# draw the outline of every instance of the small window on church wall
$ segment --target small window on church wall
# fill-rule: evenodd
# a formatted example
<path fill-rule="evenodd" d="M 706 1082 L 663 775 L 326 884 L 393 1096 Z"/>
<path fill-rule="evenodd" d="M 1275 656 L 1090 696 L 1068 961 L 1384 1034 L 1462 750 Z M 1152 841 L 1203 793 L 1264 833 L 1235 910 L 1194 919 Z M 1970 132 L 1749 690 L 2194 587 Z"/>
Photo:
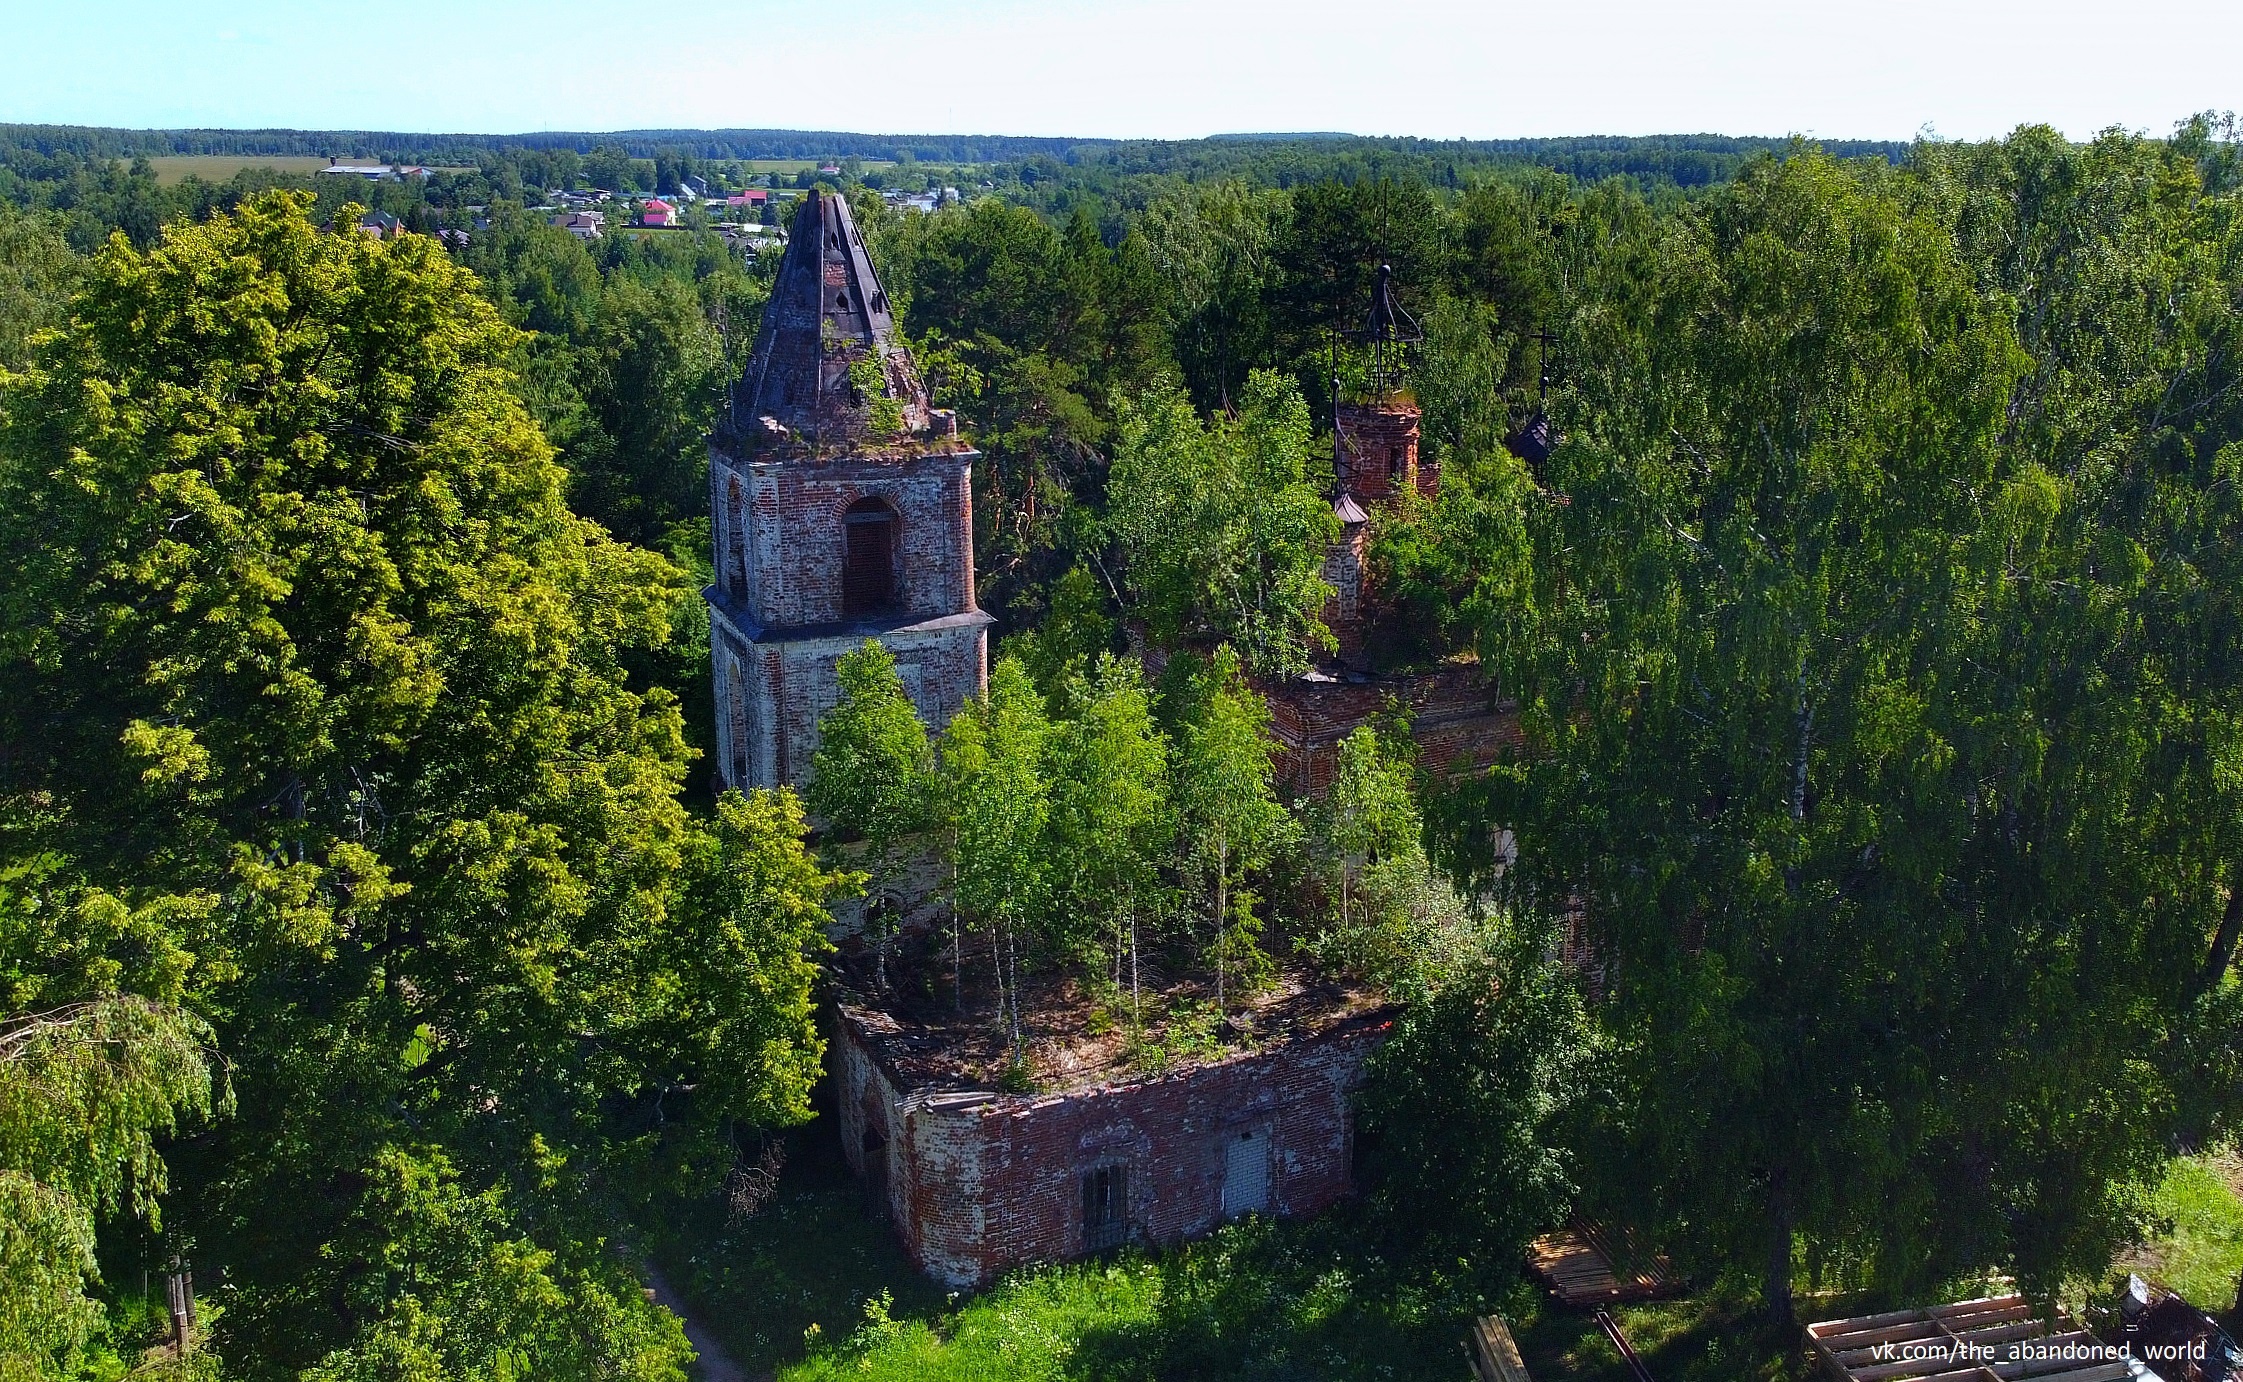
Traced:
<path fill-rule="evenodd" d="M 851 506 L 844 516 L 843 612 L 848 618 L 884 612 L 893 604 L 895 594 L 894 547 L 897 523 L 895 513 L 878 499 L 868 499 Z"/>
<path fill-rule="evenodd" d="M 1406 468 L 1407 451 L 1405 447 L 1398 446 L 1391 448 L 1389 457 L 1390 475 L 1398 477 L 1402 475 Z"/>

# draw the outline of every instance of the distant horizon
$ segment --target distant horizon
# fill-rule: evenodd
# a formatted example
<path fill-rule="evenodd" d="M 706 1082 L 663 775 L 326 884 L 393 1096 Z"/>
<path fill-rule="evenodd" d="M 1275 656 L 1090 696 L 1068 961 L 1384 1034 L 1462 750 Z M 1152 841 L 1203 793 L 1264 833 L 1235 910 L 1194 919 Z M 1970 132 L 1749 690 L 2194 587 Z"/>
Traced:
<path fill-rule="evenodd" d="M 1390 0 L 1373 19 L 1341 0 L 1302 0 L 1279 13 L 1247 0 L 858 0 L 842 20 L 805 0 L 687 0 L 648 22 L 618 22 L 611 6 L 579 0 L 393 0 L 370 31 L 366 11 L 342 0 L 112 0 L 94 5 L 25 7 L 0 54 L 0 120 L 124 129 L 607 132 L 848 126 L 853 130 L 975 130 L 992 139 L 1068 129 L 1076 141 L 1194 141 L 1229 131 L 1369 131 L 1368 138 L 1533 139 L 1589 128 L 1628 138 L 1680 130 L 1768 130 L 1758 137 L 1908 141 L 1923 133 L 1973 141 L 2044 123 L 2078 141 L 2110 127 L 2161 134 L 2195 111 L 2243 108 L 2243 6 L 2196 0 L 2140 0 L 2120 23 L 2088 0 L 1882 0 L 1874 7 L 1803 6 L 1779 0 L 1583 0 L 1567 7 Z"/>
<path fill-rule="evenodd" d="M 1865 135 L 1674 128 L 1632 133 L 1598 130 L 1480 136 L 1437 136 L 1402 132 L 1376 133 L 1345 131 L 1234 130 L 1194 135 L 1087 135 L 1061 131 L 1004 132 L 976 129 L 896 129 L 753 125 L 636 125 L 605 128 L 553 127 L 506 129 L 429 128 L 288 124 L 232 125 L 138 125 L 2 118 L 0 128 L 31 128 L 150 135 L 213 134 L 242 135 L 393 135 L 434 140 L 457 138 L 485 140 L 584 138 L 642 138 L 768 134 L 799 137 L 834 135 L 863 140 L 1014 140 L 1077 144 L 1101 144 L 1326 141 L 1413 141 L 1436 144 L 1487 145 L 1552 141 L 1692 139 L 1778 141 L 1798 138 L 1819 143 L 1911 143 L 1926 132 L 1905 138 Z M 2148 133 L 2161 136 L 2169 131 L 2152 129 Z"/>

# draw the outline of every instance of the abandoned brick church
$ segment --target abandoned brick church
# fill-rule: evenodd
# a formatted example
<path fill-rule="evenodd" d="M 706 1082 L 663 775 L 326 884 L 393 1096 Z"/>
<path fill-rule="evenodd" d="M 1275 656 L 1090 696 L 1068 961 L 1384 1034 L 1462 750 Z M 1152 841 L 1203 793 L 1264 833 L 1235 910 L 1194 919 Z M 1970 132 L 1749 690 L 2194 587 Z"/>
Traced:
<path fill-rule="evenodd" d="M 890 650 L 921 718 L 937 729 L 986 684 L 988 616 L 975 603 L 970 470 L 976 453 L 959 441 L 954 416 L 932 409 L 844 199 L 811 193 L 797 215 L 754 350 L 710 446 L 715 580 L 709 590 L 719 783 L 742 789 L 798 784 L 808 773 L 820 719 L 838 700 L 835 666 L 840 656 L 874 636 Z"/>
<path fill-rule="evenodd" d="M 971 449 L 928 397 L 845 200 L 812 192 L 798 210 L 752 357 L 710 446 L 716 579 L 709 589 L 719 784 L 744 790 L 800 784 L 809 772 L 821 718 L 838 700 L 836 661 L 871 637 L 889 649 L 921 719 L 937 730 L 986 685 L 990 617 L 975 604 Z M 976 1286 L 1016 1263 L 1071 1258 L 1125 1241 L 1174 1242 L 1243 1213 L 1312 1214 L 1352 1192 L 1352 1096 L 1391 1016 L 1377 995 L 1294 976 L 1240 1015 L 1253 1036 L 1220 1054 L 1144 1075 L 1112 1060 L 1095 1039 L 1054 1037 L 1037 1094 L 1003 1094 L 963 1051 L 988 1035 L 976 1027 L 868 1005 L 846 993 L 834 1009 L 831 1065 L 843 1148 L 867 1186 L 867 1200 L 926 1272 L 949 1285 Z M 1444 766 L 1483 763 L 1511 720 L 1469 667 L 1399 677 L 1370 675 L 1360 658 L 1376 607 L 1363 567 L 1369 514 L 1409 490 L 1431 496 L 1440 477 L 1418 459 L 1416 405 L 1377 387 L 1336 417 L 1334 506 L 1345 528 L 1327 563 L 1340 652 L 1297 681 L 1268 686 L 1285 785 L 1302 794 L 1322 790 L 1339 738 L 1396 702 L 1412 706 L 1422 746 Z M 1378 303 L 1392 310 L 1383 274 Z"/>

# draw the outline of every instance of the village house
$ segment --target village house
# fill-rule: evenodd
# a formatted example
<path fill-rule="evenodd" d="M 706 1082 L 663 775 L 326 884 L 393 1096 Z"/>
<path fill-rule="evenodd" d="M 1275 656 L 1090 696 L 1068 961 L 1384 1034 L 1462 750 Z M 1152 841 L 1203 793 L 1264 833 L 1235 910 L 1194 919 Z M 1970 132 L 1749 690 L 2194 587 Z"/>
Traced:
<path fill-rule="evenodd" d="M 361 232 L 377 239 L 392 239 L 407 233 L 404 223 L 397 217 L 389 213 L 376 211 L 364 214 L 357 223 Z"/>
<path fill-rule="evenodd" d="M 674 223 L 677 213 L 672 204 L 660 198 L 647 200 L 641 207 L 637 218 L 642 226 L 655 227 L 667 227 Z"/>
<path fill-rule="evenodd" d="M 604 233 L 605 214 L 595 211 L 571 211 L 552 217 L 550 222 L 554 227 L 563 229 L 580 239 L 587 241 L 597 239 Z"/>

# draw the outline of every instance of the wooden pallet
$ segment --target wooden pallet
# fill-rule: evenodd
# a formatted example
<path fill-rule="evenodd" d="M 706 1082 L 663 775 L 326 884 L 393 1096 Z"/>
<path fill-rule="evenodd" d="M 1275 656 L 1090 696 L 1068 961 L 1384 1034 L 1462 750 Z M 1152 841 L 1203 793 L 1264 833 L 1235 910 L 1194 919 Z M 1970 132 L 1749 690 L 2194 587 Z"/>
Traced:
<path fill-rule="evenodd" d="M 1475 1319 L 1472 1327 L 1470 1349 L 1476 1382 L 1532 1382 L 1506 1321 L 1498 1314 Z"/>
<path fill-rule="evenodd" d="M 2036 1350 L 2092 1349 L 2101 1343 L 2062 1313 L 2052 1322 L 2039 1318 L 2022 1295 L 2008 1294 L 1938 1306 L 1820 1322 L 1807 1326 L 1807 1337 L 1832 1382 L 2011 1382 L 2029 1378 L 2036 1382 L 2117 1382 L 2149 1375 L 2123 1359 L 2043 1357 L 2019 1359 L 2009 1356 L 2012 1346 L 2029 1343 Z"/>
<path fill-rule="evenodd" d="M 1615 1233 L 1592 1221 L 1576 1219 L 1564 1230 L 1534 1240 L 1529 1249 L 1529 1265 L 1564 1306 L 1584 1309 L 1678 1294 L 1684 1285 L 1664 1258 L 1644 1248 L 1630 1233 Z"/>

